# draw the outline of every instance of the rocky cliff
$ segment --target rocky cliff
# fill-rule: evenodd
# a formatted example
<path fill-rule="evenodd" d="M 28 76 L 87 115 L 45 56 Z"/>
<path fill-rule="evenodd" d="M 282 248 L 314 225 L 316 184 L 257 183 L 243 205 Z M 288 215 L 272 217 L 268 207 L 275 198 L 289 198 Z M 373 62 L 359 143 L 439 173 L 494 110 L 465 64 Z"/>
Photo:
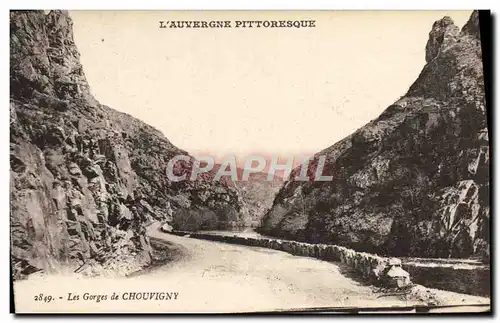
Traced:
<path fill-rule="evenodd" d="M 145 233 L 146 225 L 153 221 L 169 221 L 177 215 L 183 216 L 188 211 L 196 214 L 202 226 L 211 229 L 224 227 L 226 214 L 230 213 L 236 220 L 245 212 L 241 198 L 235 189 L 222 182 L 215 182 L 206 177 L 195 181 L 171 182 L 166 174 L 166 163 L 175 155 L 189 155 L 176 147 L 157 130 L 130 116 L 100 104 L 92 95 L 86 80 L 72 33 L 72 22 L 68 13 L 60 11 L 15 11 L 10 13 L 10 87 L 10 173 L 11 199 L 10 207 L 12 264 L 16 279 L 36 271 L 53 271 L 63 268 L 92 273 L 114 268 L 125 274 L 148 265 L 151 261 L 151 247 Z M 194 159 L 190 159 L 175 170 L 179 174 L 190 171 Z"/>
<path fill-rule="evenodd" d="M 290 181 L 285 183 L 273 203 L 273 207 L 264 217 L 260 231 L 267 234 L 300 240 L 338 244 L 358 250 L 398 256 L 455 257 L 489 257 L 489 149 L 478 13 L 474 12 L 461 31 L 448 16 L 435 22 L 430 33 L 425 53 L 426 63 L 422 71 L 407 93 L 384 111 L 381 115 L 352 134 L 316 155 L 326 155 L 326 174 L 334 176 L 330 182 L 308 182 Z M 310 175 L 315 167 L 313 162 L 309 171 Z"/>
<path fill-rule="evenodd" d="M 235 185 L 242 197 L 248 210 L 249 216 L 248 227 L 257 227 L 260 223 L 263 216 L 271 207 L 276 194 L 283 183 L 283 179 L 276 175 L 270 180 L 268 180 L 269 173 L 266 173 L 259 172 L 250 174 L 248 181 L 236 181 Z M 242 178 L 243 169 L 239 168 L 237 170 L 238 178 Z"/>

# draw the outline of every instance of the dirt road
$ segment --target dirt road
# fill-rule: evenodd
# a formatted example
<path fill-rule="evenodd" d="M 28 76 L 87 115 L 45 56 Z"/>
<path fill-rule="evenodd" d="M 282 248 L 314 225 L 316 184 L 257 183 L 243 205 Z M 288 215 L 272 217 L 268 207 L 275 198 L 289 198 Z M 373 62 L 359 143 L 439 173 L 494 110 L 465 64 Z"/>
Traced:
<path fill-rule="evenodd" d="M 176 236 L 163 233 L 154 226 L 149 231 L 150 238 L 157 242 L 162 241 L 175 249 L 177 256 L 174 262 L 151 271 L 146 275 L 151 278 L 155 277 L 162 282 L 169 277 L 184 277 L 188 286 L 198 286 L 198 290 L 207 292 L 196 296 L 196 303 L 205 309 L 218 308 L 226 310 L 249 311 L 331 306 L 404 306 L 409 304 L 398 296 L 380 297 L 381 293 L 373 293 L 372 288 L 354 279 L 351 271 L 339 263 L 332 263 L 311 258 L 293 256 L 284 252 L 263 248 L 235 245 Z"/>
<path fill-rule="evenodd" d="M 76 274 L 40 277 L 18 282 L 14 286 L 18 311 L 39 312 L 169 312 L 173 313 L 186 312 L 206 313 L 215 312 L 258 312 L 280 310 L 301 309 L 315 307 L 373 307 L 402 306 L 420 304 L 413 299 L 406 301 L 400 296 L 385 296 L 362 283 L 342 264 L 323 261 L 311 258 L 294 256 L 284 252 L 263 248 L 235 245 L 176 236 L 161 232 L 156 224 L 148 229 L 149 238 L 160 248 L 167 249 L 171 259 L 166 264 L 154 267 L 129 277 L 108 277 L 86 278 Z M 438 291 L 450 297 L 446 304 L 471 304 L 490 300 L 448 292 Z M 36 300 L 36 296 L 44 294 L 44 301 Z M 50 302 L 44 302 L 48 294 L 54 299 Z"/>

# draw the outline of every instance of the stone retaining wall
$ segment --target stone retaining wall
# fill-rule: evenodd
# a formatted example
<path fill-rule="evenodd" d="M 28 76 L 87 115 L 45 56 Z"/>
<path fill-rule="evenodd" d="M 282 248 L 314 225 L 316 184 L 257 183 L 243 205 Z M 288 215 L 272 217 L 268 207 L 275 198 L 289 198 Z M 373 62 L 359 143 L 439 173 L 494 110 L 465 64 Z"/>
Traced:
<path fill-rule="evenodd" d="M 459 268 L 451 266 L 423 266 L 415 264 L 409 264 L 403 263 L 402 267 L 411 275 L 413 282 L 427 287 L 478 296 L 487 297 L 491 297 L 491 275 L 489 267 L 481 268 Z"/>
<path fill-rule="evenodd" d="M 251 246 L 263 247 L 287 252 L 294 255 L 312 257 L 329 261 L 338 261 L 352 268 L 372 284 L 387 283 L 386 275 L 390 267 L 389 262 L 394 259 L 357 251 L 336 245 L 314 244 L 269 238 L 256 238 L 222 235 L 176 231 L 164 231 L 171 234 L 182 236 L 188 235 L 195 238 Z M 410 275 L 413 283 L 419 284 L 429 288 L 433 288 L 486 297 L 490 297 L 490 271 L 489 266 L 469 268 L 462 268 L 455 266 L 449 266 L 449 262 L 442 264 L 438 263 L 434 266 L 424 266 L 415 260 L 408 262 L 406 258 L 401 267 L 408 275 L 408 283 Z M 437 262 L 430 259 L 423 259 L 421 262 Z"/>
<path fill-rule="evenodd" d="M 390 267 L 389 262 L 390 258 L 383 257 L 363 252 L 358 252 L 354 250 L 340 246 L 323 244 L 312 244 L 286 240 L 262 238 L 256 238 L 218 235 L 178 231 L 171 231 L 166 233 L 184 236 L 188 235 L 193 238 L 236 244 L 268 248 L 283 251 L 293 255 L 311 257 L 331 261 L 339 261 L 352 268 L 371 283 L 375 284 L 386 282 L 384 275 Z"/>

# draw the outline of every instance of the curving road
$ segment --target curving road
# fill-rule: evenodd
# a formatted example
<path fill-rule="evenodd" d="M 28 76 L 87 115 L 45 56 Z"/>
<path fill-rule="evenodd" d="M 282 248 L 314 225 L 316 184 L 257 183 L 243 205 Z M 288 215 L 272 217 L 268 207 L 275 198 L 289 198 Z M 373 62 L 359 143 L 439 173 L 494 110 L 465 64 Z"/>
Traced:
<path fill-rule="evenodd" d="M 405 306 L 409 303 L 397 296 L 384 296 L 358 281 L 349 269 L 339 263 L 332 263 L 311 258 L 294 256 L 284 252 L 264 248 L 235 245 L 176 236 L 161 232 L 156 224 L 149 228 L 149 236 L 155 243 L 162 243 L 174 253 L 174 260 L 168 264 L 152 270 L 146 275 L 151 278 L 157 277 L 159 281 L 171 277 L 183 278 L 189 281 L 189 285 L 197 286 L 200 291 L 209 291 L 212 297 L 198 297 L 193 300 L 193 306 L 206 310 L 217 308 L 224 311 L 234 311 L 271 310 L 318 307 L 346 307 Z"/>
<path fill-rule="evenodd" d="M 167 263 L 145 270 L 130 277 L 102 277 L 86 278 L 72 273 L 66 276 L 62 274 L 36 277 L 14 283 L 17 312 L 69 312 L 73 313 L 96 312 L 157 312 L 184 313 L 259 312 L 302 309 L 318 307 L 381 307 L 420 304 L 411 296 L 407 302 L 400 296 L 388 296 L 377 292 L 360 282 L 352 272 L 341 264 L 328 262 L 312 258 L 294 256 L 284 252 L 263 248 L 228 244 L 166 234 L 160 231 L 157 223 L 147 228 L 151 241 L 160 249 L 164 249 L 171 259 Z M 489 303 L 489 299 L 441 291 L 437 292 L 444 304 L 466 304 Z M 130 300 L 135 293 L 152 295 L 168 293 L 169 299 Z M 35 300 L 34 295 L 52 295 L 54 300 L 48 303 Z M 118 295 L 115 301 L 110 295 Z"/>

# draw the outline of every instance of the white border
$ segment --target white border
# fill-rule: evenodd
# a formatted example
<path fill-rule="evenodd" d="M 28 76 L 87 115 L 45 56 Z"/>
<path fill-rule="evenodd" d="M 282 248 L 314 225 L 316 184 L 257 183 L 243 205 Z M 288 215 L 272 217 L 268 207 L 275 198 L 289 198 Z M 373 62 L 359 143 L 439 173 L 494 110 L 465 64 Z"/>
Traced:
<path fill-rule="evenodd" d="M 466 9 L 490 9 L 497 6 L 493 0 L 477 0 L 473 1 L 459 0 L 450 1 L 432 0 L 421 0 L 413 2 L 393 0 L 389 1 L 361 0 L 339 0 L 335 1 L 321 0 L 288 0 L 284 1 L 274 0 L 263 0 L 217 1 L 195 0 L 171 1 L 150 0 L 132 1 L 110 1 L 106 2 L 98 0 L 79 1 L 47 0 L 42 1 L 31 0 L 27 1 L 5 1 L 10 3 L 9 8 L 24 9 L 115 9 L 198 9 L 212 10 L 214 9 L 237 10 L 245 10 L 268 9 L 274 10 L 295 9 L 307 10 L 318 9 L 361 9 L 365 10 L 376 9 L 385 9 L 389 10 L 404 9 L 420 9 L 424 10 L 431 9 L 437 10 Z"/>
<path fill-rule="evenodd" d="M 9 86 L 9 20 L 8 9 L 97 9 L 168 9 L 195 10 L 199 9 L 212 10 L 220 9 L 239 10 L 256 10 L 260 9 L 275 10 L 325 10 L 329 9 L 344 10 L 348 9 L 357 10 L 377 9 L 382 10 L 441 10 L 464 9 L 491 9 L 494 15 L 498 12 L 500 1 L 496 0 L 478 0 L 472 1 L 456 0 L 452 1 L 424 0 L 412 2 L 394 0 L 390 1 L 350 0 L 324 1 L 314 0 L 301 1 L 293 0 L 280 1 L 274 0 L 215 1 L 189 0 L 170 2 L 157 0 L 121 1 L 105 2 L 101 0 L 73 1 L 54 0 L 34 1 L 5 1 L 1 1 L 2 10 L 0 15 L 2 22 L 0 30 L 2 49 L 0 53 L 3 64 L 1 66 L 2 83 L 1 90 L 5 105 L 1 110 L 3 126 L 0 126 L 1 149 L 0 160 L 0 169 L 4 172 L 3 182 L 0 186 L 0 203 L 4 211 L 2 215 L 4 234 L 0 235 L 2 249 L 0 257 L 3 261 L 1 272 L 2 290 L 4 294 L 2 298 L 2 312 L 7 320 L 14 320 L 13 316 L 7 314 L 9 310 L 9 244 L 10 231 L 9 226 L 9 159 L 8 155 L 9 143 L 8 108 Z M 492 213 L 491 218 L 496 218 L 493 234 L 498 227 L 500 220 L 496 215 Z M 88 317 L 96 321 L 104 321 L 110 319 L 109 317 Z M 131 319 L 139 321 L 145 319 L 141 317 L 129 318 L 123 317 L 118 317 L 119 320 L 127 320 Z M 464 321 L 473 318 L 463 317 L 453 317 L 454 321 Z M 498 188 L 491 200 L 500 201 Z M 498 34 L 495 24 L 494 37 L 496 43 L 498 43 Z M 499 156 L 495 146 L 493 159 L 497 161 Z M 158 319 L 177 320 L 178 318 L 168 317 L 155 317 Z M 26 322 L 35 321 L 36 317 L 30 317 L 22 320 Z M 498 124 L 500 113 L 496 112 L 494 123 Z M 426 317 L 422 317 L 429 322 L 440 317 Z M 258 317 L 262 320 L 279 319 L 275 317 Z M 498 265 L 494 263 L 495 275 L 498 279 Z M 352 320 L 361 321 L 364 317 L 348 317 Z M 309 317 L 282 317 L 286 320 Z M 494 64 L 496 77 L 498 70 L 498 64 Z M 498 298 L 498 291 L 495 285 L 494 295 Z M 494 140 L 498 141 L 498 128 Z M 76 318 L 69 318 L 65 317 L 64 320 L 76 320 Z M 498 79 L 495 88 L 496 93 L 498 89 Z M 498 175 L 493 178 L 496 184 Z M 222 317 L 211 317 L 216 320 Z M 499 53 L 495 50 L 496 55 L 495 60 Z M 379 319 L 385 320 L 387 316 Z M 189 320 L 196 318 L 190 316 Z M 208 319 L 207 316 L 200 319 Z M 44 319 L 53 319 L 48 317 Z"/>

